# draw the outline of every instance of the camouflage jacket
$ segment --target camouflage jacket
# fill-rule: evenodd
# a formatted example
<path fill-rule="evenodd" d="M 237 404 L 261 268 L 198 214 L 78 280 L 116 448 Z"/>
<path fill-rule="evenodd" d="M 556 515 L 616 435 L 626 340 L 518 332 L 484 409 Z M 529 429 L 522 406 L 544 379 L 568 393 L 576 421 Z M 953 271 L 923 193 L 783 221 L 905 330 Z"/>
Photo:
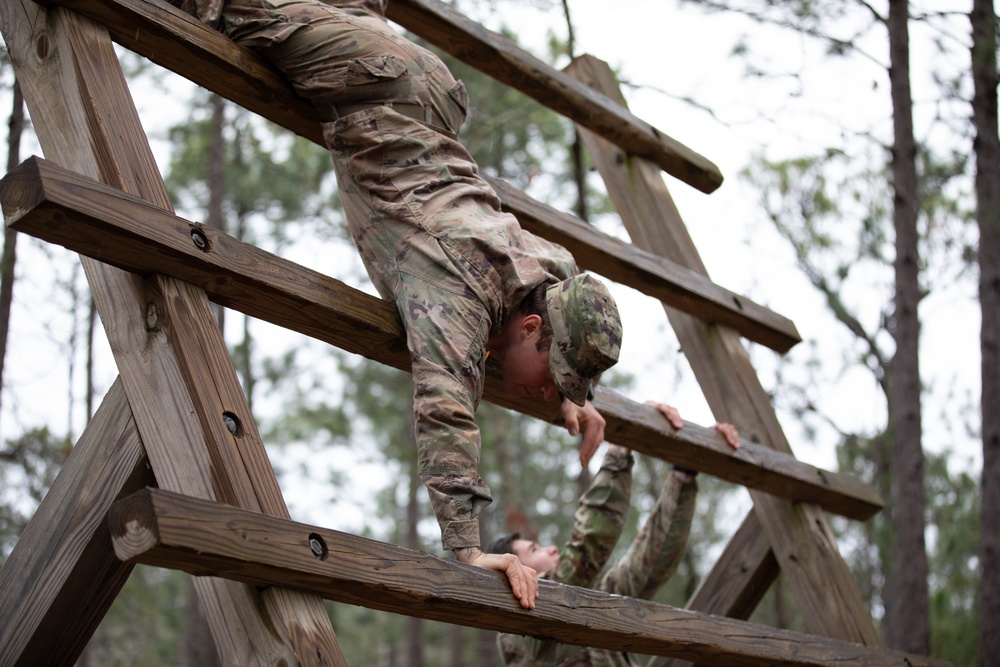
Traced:
<path fill-rule="evenodd" d="M 676 570 L 687 544 L 697 488 L 696 481 L 672 472 L 665 481 L 656 504 L 628 550 L 597 579 L 617 544 L 630 504 L 632 455 L 622 456 L 610 448 L 594 481 L 579 502 L 571 538 L 561 551 L 558 568 L 549 578 L 554 581 L 649 600 Z M 506 665 L 517 667 L 629 667 L 646 662 L 625 653 L 583 647 L 518 635 L 499 634 L 498 647 Z"/>
<path fill-rule="evenodd" d="M 296 91 L 313 104 L 323 122 L 324 139 L 331 154 L 351 233 L 378 294 L 395 304 L 406 332 L 414 386 L 414 419 L 420 472 L 441 529 L 443 549 L 479 546 L 478 514 L 493 498 L 479 472 L 480 438 L 474 415 L 483 391 L 487 339 L 499 331 L 526 294 L 539 285 L 560 281 L 579 273 L 572 256 L 565 249 L 523 231 L 514 217 L 503 211 L 499 199 L 457 137 L 466 113 L 466 91 L 437 56 L 395 32 L 383 17 L 383 0 L 170 0 L 240 44 L 254 49 L 282 72 Z"/>

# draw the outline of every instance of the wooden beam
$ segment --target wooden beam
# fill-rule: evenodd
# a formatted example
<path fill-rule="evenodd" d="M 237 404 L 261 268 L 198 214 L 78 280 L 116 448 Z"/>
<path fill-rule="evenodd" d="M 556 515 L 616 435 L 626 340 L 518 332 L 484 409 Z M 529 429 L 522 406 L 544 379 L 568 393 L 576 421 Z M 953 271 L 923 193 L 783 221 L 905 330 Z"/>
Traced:
<path fill-rule="evenodd" d="M 623 242 L 582 223 L 576 218 L 534 200 L 508 184 L 493 179 L 492 184 L 504 200 L 504 206 L 515 214 L 526 229 L 562 245 L 570 251 L 582 268 L 593 270 L 611 279 L 634 288 L 665 303 L 708 322 L 724 323 L 739 331 L 748 338 L 783 353 L 802 340 L 794 324 L 789 320 L 749 300 L 716 285 L 702 275 Z"/>
<path fill-rule="evenodd" d="M 294 586 L 314 591 L 331 600 L 439 621 L 553 639 L 561 642 L 654 655 L 672 655 L 721 665 L 883 666 L 942 667 L 948 663 L 939 660 L 694 613 L 646 601 L 540 581 L 540 596 L 534 611 L 522 610 L 510 594 L 503 574 L 410 549 L 150 488 L 117 503 L 108 517 L 118 558 L 216 576 L 229 577 L 257 586 Z"/>
<path fill-rule="evenodd" d="M 387 302 L 365 294 L 331 278 L 256 248 L 214 229 L 192 223 L 148 203 L 34 157 L 0 181 L 0 197 L 9 226 L 135 273 L 168 275 L 200 287 L 220 304 L 407 371 L 409 358 L 395 308 Z M 826 472 L 751 441 L 734 453 L 713 430 L 690 424 L 675 433 L 655 411 L 602 388 L 594 403 L 607 419 L 606 439 L 751 488 L 758 488 L 792 500 L 820 503 L 830 511 L 854 518 L 869 518 L 882 504 L 873 488 L 849 476 Z M 498 372 L 491 367 L 486 397 L 495 402 L 553 422 L 559 415 L 557 405 L 511 397 L 501 390 Z"/>
<path fill-rule="evenodd" d="M 612 280 L 629 286 L 708 323 L 730 326 L 747 338 L 783 354 L 802 340 L 793 322 L 746 298 L 717 286 L 704 275 L 612 237 L 570 215 L 535 200 L 511 185 L 497 179 L 488 179 L 503 201 L 504 208 L 514 214 L 524 229 L 568 248 L 581 268 L 594 271 Z"/>
<path fill-rule="evenodd" d="M 482 27 L 440 0 L 393 0 L 387 4 L 387 17 L 441 49 L 609 140 L 629 153 L 649 159 L 671 175 L 704 192 L 709 193 L 721 186 L 723 179 L 717 165 L 633 115 L 625 108 L 527 53 L 507 39 Z"/>
<path fill-rule="evenodd" d="M 0 571 L 0 666 L 27 665 L 73 666 L 134 567 L 115 558 L 106 516 L 114 501 L 156 483 L 148 463 L 120 381 L 116 381 L 67 459 L 52 486 Z"/>
<path fill-rule="evenodd" d="M 877 646 L 881 641 L 870 614 L 840 553 L 827 521 L 819 507 L 809 504 L 792 505 L 772 495 L 751 492 L 762 535 L 787 577 L 811 632 Z M 726 327 L 707 325 L 666 306 L 665 310 L 716 419 L 733 423 L 744 437 L 791 455 L 791 449 L 768 397 L 737 334 Z M 619 149 L 585 129 L 582 137 L 635 244 L 708 275 L 658 169 L 647 161 L 623 156 Z M 568 69 L 580 80 L 625 104 L 610 66 L 589 56 L 576 59 Z"/>
<path fill-rule="evenodd" d="M 313 108 L 295 93 L 281 75 L 253 51 L 239 46 L 173 6 L 150 0 L 46 0 L 42 3 L 70 8 L 107 25 L 116 41 L 165 67 L 320 145 L 324 145 L 321 130 Z M 552 233 L 578 256 L 579 265 L 625 283 L 705 320 L 730 325 L 750 339 L 783 353 L 802 340 L 792 322 L 745 298 L 732 293 L 661 258 L 632 254 L 634 249 L 621 256 L 622 243 L 595 230 L 589 234 L 569 228 L 561 221 L 575 221 L 573 217 L 555 212 L 508 185 L 495 181 L 505 205 L 525 226 L 543 236 Z M 580 94 L 595 95 L 565 75 L 547 67 L 548 73 L 563 79 Z M 419 10 L 434 18 L 437 12 L 451 12 L 446 4 L 427 4 Z M 617 257 L 591 245 L 598 241 L 615 250 Z M 621 118 L 607 124 L 616 134 L 621 133 Z M 612 104 L 607 107 L 620 115 L 623 108 Z M 586 112 L 586 118 L 599 116 Z"/>
<path fill-rule="evenodd" d="M 434 44 L 562 114 L 603 134 L 629 152 L 647 157 L 675 177 L 704 192 L 713 192 L 724 180 L 714 163 L 512 44 L 508 40 L 473 23 L 441 1 L 430 0 L 393 0 L 388 7 L 389 17 Z M 262 57 L 236 44 L 161 0 L 43 0 L 46 6 L 63 6 L 105 24 L 117 42 L 200 85 L 257 112 L 267 108 L 261 115 L 314 140 L 320 139 L 318 124 L 302 122 L 315 117 L 308 104 L 290 93 L 290 88 Z"/>
<path fill-rule="evenodd" d="M 288 513 L 205 294 L 183 282 L 157 276 L 145 280 L 83 256 L 81 261 L 120 373 L 129 404 L 159 486 L 264 511 Z M 90 20 L 58 7 L 48 11 L 33 2 L 1 0 L 0 26 L 40 143 L 47 156 L 66 167 L 169 210 L 171 206 L 107 30 Z M 196 587 L 221 658 L 227 664 L 345 664 L 322 600 L 280 588 L 262 592 L 224 579 L 197 579 Z M 233 434 L 226 428 L 224 414 L 241 426 Z"/>
<path fill-rule="evenodd" d="M 51 8 L 60 6 L 92 19 L 106 28 L 113 40 L 132 51 L 210 91 L 214 92 L 283 127 L 320 145 L 324 145 L 320 123 L 311 104 L 296 94 L 284 76 L 266 60 L 248 48 L 241 47 L 197 19 L 162 0 L 42 0 L 39 4 Z"/>
<path fill-rule="evenodd" d="M 743 620 L 748 619 L 781 571 L 765 539 L 760 539 L 761 528 L 755 514 L 752 510 L 745 518 L 709 574 L 702 582 L 685 608 L 707 614 Z M 690 667 L 690 662 L 677 658 L 658 656 L 649 661 L 646 667 Z"/>

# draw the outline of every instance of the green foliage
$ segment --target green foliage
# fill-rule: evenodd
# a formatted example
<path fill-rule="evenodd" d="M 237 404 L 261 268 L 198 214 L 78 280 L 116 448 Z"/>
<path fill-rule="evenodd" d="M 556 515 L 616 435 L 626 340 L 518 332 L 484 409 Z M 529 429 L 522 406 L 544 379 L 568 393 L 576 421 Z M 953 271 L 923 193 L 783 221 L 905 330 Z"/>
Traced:
<path fill-rule="evenodd" d="M 44 426 L 27 431 L 15 439 L 9 440 L 0 452 L 0 559 L 5 560 L 28 523 L 72 448 L 72 443 L 67 436 L 55 436 Z"/>
<path fill-rule="evenodd" d="M 957 667 L 975 665 L 978 650 L 979 620 L 977 593 L 979 578 L 980 495 L 977 480 L 964 470 L 956 472 L 948 467 L 957 463 L 953 454 L 947 452 L 939 456 L 929 456 L 926 460 L 926 476 L 929 519 L 929 557 L 932 655 L 951 661 Z"/>
<path fill-rule="evenodd" d="M 236 106 L 226 104 L 224 135 L 224 207 L 228 231 L 256 245 L 279 247 L 285 243 L 288 223 L 308 221 L 326 212 L 332 201 L 332 166 L 327 150 L 294 135 Z M 166 183 L 172 199 L 178 207 L 199 211 L 207 210 L 209 189 L 208 174 L 213 137 L 211 130 L 213 119 L 209 93 L 200 89 L 191 104 L 191 116 L 168 130 L 173 147 Z M 246 222 L 251 217 L 262 218 L 270 223 L 268 230 L 258 236 L 250 235 Z"/>
<path fill-rule="evenodd" d="M 521 189 L 526 189 L 536 177 L 556 171 L 555 181 L 567 180 L 568 170 L 566 146 L 570 128 L 562 117 L 519 92 L 492 79 L 463 63 L 445 55 L 446 64 L 451 68 L 456 77 L 464 81 L 468 90 L 470 102 L 466 123 L 462 129 L 461 140 L 469 149 L 483 173 L 510 181 Z"/>
<path fill-rule="evenodd" d="M 976 479 L 967 473 L 967 463 L 956 460 L 956 455 L 947 451 L 940 454 L 925 453 L 925 478 L 927 506 L 927 544 L 930 576 L 929 585 L 932 644 L 932 655 L 951 662 L 958 667 L 975 665 L 979 619 L 976 605 L 978 584 L 979 506 L 980 497 Z M 893 546 L 889 518 L 884 511 L 863 524 L 836 518 L 830 523 L 839 537 L 839 543 L 848 547 L 843 552 L 851 568 L 863 596 L 869 604 L 876 619 L 882 618 L 884 573 Z M 848 434 L 838 449 L 839 469 L 875 486 L 884 499 L 890 496 L 891 476 L 888 469 L 887 434 L 867 439 Z"/>
<path fill-rule="evenodd" d="M 90 665 L 145 665 L 149 666 L 178 664 L 179 643 L 186 621 L 186 608 L 188 591 L 187 574 L 180 571 L 137 565 L 87 646 L 86 657 Z"/>
<path fill-rule="evenodd" d="M 803 420 L 809 433 L 822 427 L 839 435 L 838 468 L 874 485 L 886 502 L 893 497 L 888 425 L 864 432 L 856 428 L 842 429 L 821 401 L 830 377 L 834 383 L 860 365 L 872 374 L 888 407 L 894 398 L 889 383 L 896 348 L 892 336 L 893 259 L 892 194 L 887 151 L 873 143 L 866 152 L 850 155 L 834 149 L 821 154 L 775 161 L 759 158 L 741 175 L 759 191 L 761 205 L 768 220 L 793 249 L 800 269 L 825 300 L 830 312 L 849 337 L 844 356 L 838 365 L 814 345 L 798 351 L 800 376 L 780 370 L 776 402 Z M 975 484 L 965 476 L 947 471 L 947 457 L 926 453 L 925 482 L 927 486 L 932 648 L 934 656 L 972 665 L 975 648 L 967 637 L 976 635 L 975 596 L 975 566 L 979 511 L 961 501 L 976 502 Z M 922 293 L 949 289 L 969 272 L 975 244 L 965 177 L 969 165 L 964 155 L 937 153 L 922 145 L 917 155 L 920 190 L 919 235 Z M 860 590 L 878 622 L 884 617 L 886 580 L 893 566 L 905 567 L 905 554 L 897 554 L 889 509 L 864 524 L 831 521 Z M 954 409 L 953 396 L 944 397 Z"/>

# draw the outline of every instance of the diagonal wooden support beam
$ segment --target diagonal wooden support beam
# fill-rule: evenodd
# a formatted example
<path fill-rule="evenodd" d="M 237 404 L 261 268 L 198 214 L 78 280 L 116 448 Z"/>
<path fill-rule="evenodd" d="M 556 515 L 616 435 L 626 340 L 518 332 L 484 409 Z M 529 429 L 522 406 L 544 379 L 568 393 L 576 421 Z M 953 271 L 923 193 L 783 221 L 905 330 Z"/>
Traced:
<path fill-rule="evenodd" d="M 112 502 L 156 483 L 148 462 L 120 380 L 116 381 L 60 470 L 55 481 L 0 571 L 0 666 L 29 665 L 72 667 L 134 567 L 115 559 L 106 517 Z"/>
<path fill-rule="evenodd" d="M 117 363 L 125 392 L 157 481 L 161 487 L 286 516 L 287 510 L 204 292 L 172 279 L 152 277 L 148 281 L 85 257 L 81 261 Z M 43 151 L 52 159 L 70 169 L 102 181 L 169 211 L 171 205 L 134 107 L 114 48 L 106 29 L 81 16 L 59 8 L 48 11 L 31 2 L 0 0 L 0 26 Z M 227 664 L 345 664 L 321 599 L 281 588 L 261 592 L 223 579 L 197 579 L 196 587 L 222 659 Z M 225 416 L 238 425 L 233 434 L 225 427 Z"/>
<path fill-rule="evenodd" d="M 811 632 L 877 646 L 881 641 L 869 612 L 840 553 L 825 517 L 817 505 L 792 505 L 773 496 L 751 491 L 757 518 L 762 528 L 761 539 L 766 539 L 784 575 L 788 577 Z M 743 436 L 791 455 L 791 449 L 739 337 L 731 329 L 705 324 L 666 306 L 667 315 L 716 418 L 736 425 Z M 610 195 L 635 244 L 707 275 L 706 270 L 667 189 L 659 168 L 647 161 L 623 154 L 617 147 L 584 129 L 581 133 L 590 154 L 607 185 Z M 576 59 L 568 68 L 573 76 L 625 105 L 613 73 L 607 64 L 588 56 Z"/>
<path fill-rule="evenodd" d="M 169 275 L 202 288 L 218 303 L 407 371 L 409 357 L 394 306 L 362 293 L 331 278 L 261 250 L 211 228 L 192 223 L 148 203 L 37 158 L 29 159 L 0 182 L 0 197 L 9 226 L 134 273 Z M 639 405 L 609 390 L 600 390 L 594 403 L 609 421 L 605 436 L 611 441 L 700 470 L 738 484 L 767 491 L 792 500 L 818 502 L 831 511 L 856 518 L 868 518 L 882 506 L 874 489 L 854 478 L 823 471 L 757 443 L 748 442 L 734 453 L 714 431 L 691 424 L 675 433 L 653 409 Z M 559 416 L 558 406 L 511 397 L 500 389 L 499 376 L 492 367 L 486 395 L 490 400 L 551 421 Z"/>
<path fill-rule="evenodd" d="M 631 653 L 676 656 L 704 661 L 709 664 L 858 667 L 945 667 L 945 661 L 685 611 L 643 600 L 541 581 L 536 609 L 522 610 L 513 598 L 503 594 L 508 585 L 500 573 L 357 536 L 264 515 L 159 490 L 144 490 L 116 504 L 108 518 L 118 557 L 203 574 L 233 578 L 258 586 L 300 586 L 336 601 L 418 617 L 553 639 L 566 643 L 621 650 Z"/>

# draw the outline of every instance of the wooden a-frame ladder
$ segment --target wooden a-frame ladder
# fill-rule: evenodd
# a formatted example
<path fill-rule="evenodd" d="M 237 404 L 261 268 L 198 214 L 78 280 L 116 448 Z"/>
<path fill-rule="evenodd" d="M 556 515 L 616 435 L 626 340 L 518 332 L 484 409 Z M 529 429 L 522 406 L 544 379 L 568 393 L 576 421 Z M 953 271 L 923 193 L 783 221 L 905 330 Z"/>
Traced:
<path fill-rule="evenodd" d="M 737 457 L 697 426 L 669 433 L 648 410 L 602 388 L 594 401 L 609 420 L 608 439 L 663 458 L 670 445 L 670 459 L 752 488 L 753 509 L 685 611 L 547 583 L 537 612 L 523 612 L 503 592 L 505 583 L 496 573 L 291 521 L 207 298 L 402 368 L 408 363 L 393 308 L 331 280 L 175 217 L 114 51 L 111 37 L 204 85 L 315 140 L 315 118 L 265 64 L 167 6 L 139 0 L 66 0 L 44 7 L 27 0 L 0 0 L 0 24 L 46 160 L 30 159 L 3 182 L 4 216 L 18 229 L 78 250 L 120 374 L 0 574 L 0 665 L 73 665 L 132 569 L 120 556 L 216 576 L 195 576 L 196 588 L 224 664 L 345 665 L 322 598 L 511 632 L 534 633 L 543 620 L 548 637 L 657 655 L 734 664 L 945 664 L 878 648 L 879 637 L 827 526 L 823 509 L 864 520 L 880 507 L 874 492 L 854 480 L 797 463 L 740 341 L 741 334 L 787 350 L 797 335 L 790 323 L 711 284 L 661 178 L 661 168 L 708 192 L 719 184 L 713 165 L 630 117 L 607 65 L 589 57 L 578 59 L 565 74 L 549 72 L 524 54 L 433 0 L 391 1 L 389 18 L 529 94 L 547 96 L 539 80 L 557 81 L 570 98 L 548 96 L 547 103 L 582 124 L 587 144 L 635 244 L 624 249 L 497 182 L 500 195 L 525 226 L 570 247 L 581 265 L 642 287 L 662 301 L 714 413 L 738 426 L 748 443 Z M 747 618 L 780 569 L 788 577 L 812 634 L 802 635 L 704 615 Z M 487 399 L 552 420 L 552 410 L 501 396 L 495 375 L 488 380 Z M 263 276 L 251 272 L 256 260 L 279 268 Z"/>

